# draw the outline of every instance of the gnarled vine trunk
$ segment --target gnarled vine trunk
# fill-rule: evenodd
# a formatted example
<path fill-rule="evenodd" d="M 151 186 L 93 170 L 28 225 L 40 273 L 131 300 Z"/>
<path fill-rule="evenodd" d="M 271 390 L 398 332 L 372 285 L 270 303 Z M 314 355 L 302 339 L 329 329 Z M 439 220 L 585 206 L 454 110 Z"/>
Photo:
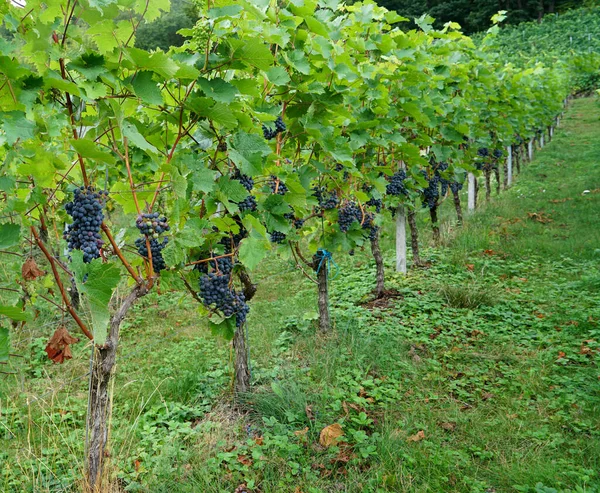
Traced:
<path fill-rule="evenodd" d="M 111 410 L 111 397 L 109 389 L 117 354 L 120 326 L 128 311 L 138 299 L 147 293 L 147 286 L 139 283 L 122 302 L 110 320 L 108 337 L 105 345 L 101 347 L 94 344 L 92 358 L 89 393 L 86 436 L 87 478 L 87 485 L 91 493 L 102 493 L 102 476 L 104 465 L 104 458 L 108 455 L 106 450 L 109 432 L 108 423 Z"/>
<path fill-rule="evenodd" d="M 382 297 L 384 292 L 384 283 L 385 279 L 384 272 L 384 263 L 379 244 L 379 231 L 378 231 L 371 240 L 371 249 L 376 265 L 376 284 L 375 293 L 377 298 Z"/>
<path fill-rule="evenodd" d="M 484 173 L 485 173 L 485 177 L 486 195 L 486 201 L 490 202 L 491 194 L 491 171 L 490 169 L 486 169 Z"/>
<path fill-rule="evenodd" d="M 327 262 L 326 260 L 314 266 L 317 272 L 318 292 L 319 324 L 319 329 L 323 332 L 329 332 L 331 328 L 331 323 L 329 309 L 328 282 L 328 275 Z"/>
<path fill-rule="evenodd" d="M 246 393 L 249 389 L 251 381 L 249 350 L 249 343 L 247 337 L 247 322 L 246 322 L 236 329 L 233 340 L 234 360 L 234 390 L 235 394 Z M 238 273 L 238 278 L 242 284 L 244 296 L 247 303 L 250 301 L 256 293 L 257 287 L 252 281 L 246 270 L 242 268 Z"/>
<path fill-rule="evenodd" d="M 432 225 L 432 231 L 434 244 L 437 246 L 440 242 L 440 232 L 437 213 L 437 206 L 434 207 L 429 209 Z"/>
<path fill-rule="evenodd" d="M 419 249 L 418 236 L 418 231 L 416 223 L 416 213 L 413 209 L 409 209 L 407 216 L 410 231 L 411 235 L 411 247 L 413 258 L 413 262 L 414 266 L 421 266 L 422 264 L 420 257 Z"/>
<path fill-rule="evenodd" d="M 501 181 L 499 165 L 497 162 L 496 165 L 494 168 L 494 172 L 496 180 L 496 190 L 498 196 L 500 194 L 501 186 Z"/>
<path fill-rule="evenodd" d="M 453 193 L 453 198 L 455 209 L 456 211 L 458 224 L 461 225 L 463 224 L 463 218 L 461 202 L 459 192 L 458 190 L 457 193 Z"/>

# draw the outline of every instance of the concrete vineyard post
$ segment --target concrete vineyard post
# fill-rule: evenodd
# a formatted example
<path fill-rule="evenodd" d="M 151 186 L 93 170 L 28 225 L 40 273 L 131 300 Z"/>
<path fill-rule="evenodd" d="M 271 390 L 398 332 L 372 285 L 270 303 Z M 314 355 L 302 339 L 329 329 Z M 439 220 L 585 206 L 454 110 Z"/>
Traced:
<path fill-rule="evenodd" d="M 396 213 L 396 271 L 405 274 L 407 271 L 407 256 L 406 233 L 406 212 L 404 206 L 398 206 Z"/>

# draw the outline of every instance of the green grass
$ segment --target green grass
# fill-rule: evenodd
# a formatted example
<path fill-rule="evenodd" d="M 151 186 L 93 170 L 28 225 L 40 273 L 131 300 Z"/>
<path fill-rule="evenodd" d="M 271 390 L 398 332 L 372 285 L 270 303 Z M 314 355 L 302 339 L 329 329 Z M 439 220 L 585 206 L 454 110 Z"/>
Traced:
<path fill-rule="evenodd" d="M 331 303 L 336 330 L 325 336 L 315 332 L 316 289 L 292 265 L 273 256 L 254 275 L 260 286 L 250 314 L 250 339 L 254 388 L 234 406 L 231 397 L 231 352 L 227 343 L 210 335 L 192 300 L 168 294 L 145 297 L 125 323 L 114 391 L 115 399 L 110 454 L 111 491 L 231 493 L 244 483 L 251 493 L 408 492 L 600 492 L 600 186 L 600 108 L 596 99 L 575 100 L 554 140 L 521 172 L 512 188 L 478 209 L 459 231 L 449 203 L 441 211 L 447 233 L 442 249 L 431 249 L 426 213 L 419 213 L 425 258 L 432 267 L 401 276 L 391 272 L 394 253 L 391 229 L 381 243 L 388 270 L 387 287 L 400 295 L 382 304 L 368 304 L 374 283 L 374 268 L 367 251 L 350 258 L 336 258 L 342 273 L 332 284 Z M 61 367 L 46 362 L 39 327 L 26 327 L 15 343 L 21 354 L 32 354 L 29 360 L 10 360 L 18 375 L 0 378 L 0 492 L 77 492 L 84 431 L 89 348 L 77 344 L 74 359 Z M 322 428 L 338 422 L 344 431 L 344 441 L 336 447 L 323 448 L 318 441 Z"/>

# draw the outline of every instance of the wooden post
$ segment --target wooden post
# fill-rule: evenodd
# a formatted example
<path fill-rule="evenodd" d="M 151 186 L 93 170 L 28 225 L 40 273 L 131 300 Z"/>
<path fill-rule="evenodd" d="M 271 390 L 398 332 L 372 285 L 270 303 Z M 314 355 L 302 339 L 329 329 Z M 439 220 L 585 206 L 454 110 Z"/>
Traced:
<path fill-rule="evenodd" d="M 513 171 L 513 157 L 512 146 L 508 145 L 510 146 L 507 146 L 507 184 L 509 187 L 512 183 Z"/>
<path fill-rule="evenodd" d="M 475 184 L 476 179 L 474 173 L 468 173 L 468 211 L 474 211 L 476 206 L 475 193 L 476 195 Z"/>

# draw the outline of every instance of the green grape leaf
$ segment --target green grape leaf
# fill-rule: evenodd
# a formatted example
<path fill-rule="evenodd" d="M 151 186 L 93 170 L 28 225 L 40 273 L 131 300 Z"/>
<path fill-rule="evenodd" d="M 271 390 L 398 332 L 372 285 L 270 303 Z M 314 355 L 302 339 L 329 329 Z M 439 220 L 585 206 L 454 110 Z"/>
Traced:
<path fill-rule="evenodd" d="M 0 224 L 0 249 L 5 249 L 10 248 L 19 244 L 20 240 L 21 228 L 19 224 L 3 223 L 5 224 Z"/>
<path fill-rule="evenodd" d="M 93 141 L 85 139 L 71 139 L 70 142 L 75 151 L 83 157 L 114 165 L 116 162 L 116 158 L 108 152 L 101 151 Z"/>
<path fill-rule="evenodd" d="M 83 296 L 83 302 L 90 311 L 92 323 L 92 330 L 95 344 L 103 346 L 106 342 L 110 317 L 109 304 L 114 292 L 120 281 L 121 275 L 120 269 L 112 263 L 102 263 L 102 259 L 95 259 L 86 265 L 83 261 L 83 253 L 79 251 L 72 251 L 71 266 L 79 293 Z"/>
<path fill-rule="evenodd" d="M 33 139 L 34 135 L 34 131 L 36 126 L 34 122 L 27 119 L 24 113 L 19 111 L 12 111 L 8 112 L 0 112 L 0 126 L 5 134 L 6 142 L 10 145 L 12 145 L 19 140 L 22 141 Z M 0 134 L 0 144 L 2 140 Z"/>
<path fill-rule="evenodd" d="M 246 266 L 249 270 L 253 270 L 267 254 L 271 249 L 271 245 L 268 239 L 253 237 L 248 237 L 241 241 L 239 249 L 239 261 Z"/>
<path fill-rule="evenodd" d="M 206 95 L 218 102 L 229 103 L 233 101 L 238 93 L 238 91 L 236 87 L 220 78 L 216 78 L 209 80 L 201 78 L 197 81 Z"/>
<path fill-rule="evenodd" d="M 288 84 L 290 81 L 290 77 L 288 73 L 284 67 L 273 67 L 266 72 L 268 80 L 273 84 L 277 86 L 282 86 Z"/>
<path fill-rule="evenodd" d="M 0 327 L 0 362 L 7 362 L 9 355 L 9 332 L 8 328 Z"/>
<path fill-rule="evenodd" d="M 161 92 L 157 84 L 153 79 L 153 72 L 149 71 L 141 71 L 136 74 L 132 81 L 132 85 L 136 95 L 143 101 L 152 105 L 162 105 L 164 102 Z"/>
<path fill-rule="evenodd" d="M 222 318 L 219 322 L 215 322 L 212 320 L 209 321 L 209 326 L 213 335 L 222 337 L 227 340 L 233 339 L 236 329 L 235 318 L 234 316 L 227 318 Z"/>
<path fill-rule="evenodd" d="M 4 306 L 0 305 L 0 315 L 3 315 L 13 320 L 18 321 L 26 321 L 30 319 L 29 313 L 22 311 L 22 307 L 16 306 Z"/>

